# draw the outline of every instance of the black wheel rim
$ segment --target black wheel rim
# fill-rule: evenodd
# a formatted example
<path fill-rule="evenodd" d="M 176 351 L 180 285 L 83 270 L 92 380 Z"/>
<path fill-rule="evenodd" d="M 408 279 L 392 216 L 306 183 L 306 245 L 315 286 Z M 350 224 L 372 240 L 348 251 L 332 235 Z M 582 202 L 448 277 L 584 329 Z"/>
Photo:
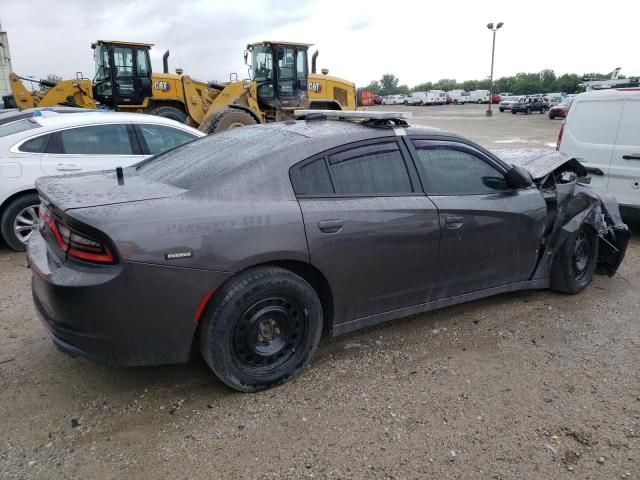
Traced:
<path fill-rule="evenodd" d="M 584 231 L 580 231 L 577 237 L 574 245 L 572 263 L 572 272 L 575 278 L 578 282 L 582 282 L 588 276 L 592 260 L 592 245 L 588 236 Z"/>
<path fill-rule="evenodd" d="M 232 353 L 237 366 L 249 373 L 258 374 L 265 374 L 279 369 L 293 358 L 303 343 L 307 328 L 308 318 L 307 312 L 301 304 L 294 299 L 283 296 L 276 296 L 259 300 L 247 309 L 239 319 L 234 328 L 232 339 Z"/>

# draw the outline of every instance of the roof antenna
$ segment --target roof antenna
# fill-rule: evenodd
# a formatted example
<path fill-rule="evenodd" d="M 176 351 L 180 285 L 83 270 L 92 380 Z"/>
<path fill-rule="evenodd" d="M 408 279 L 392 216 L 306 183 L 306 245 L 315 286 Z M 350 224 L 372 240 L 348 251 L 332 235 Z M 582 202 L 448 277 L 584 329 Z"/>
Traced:
<path fill-rule="evenodd" d="M 119 166 L 117 167 L 116 168 L 116 175 L 118 183 L 120 186 L 124 185 L 124 181 L 123 168 Z"/>

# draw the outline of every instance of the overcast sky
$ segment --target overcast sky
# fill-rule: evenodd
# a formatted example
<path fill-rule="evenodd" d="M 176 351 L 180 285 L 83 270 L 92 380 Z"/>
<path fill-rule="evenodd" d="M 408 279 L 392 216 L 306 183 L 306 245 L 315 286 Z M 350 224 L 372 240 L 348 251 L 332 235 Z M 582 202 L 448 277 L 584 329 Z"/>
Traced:
<path fill-rule="evenodd" d="M 113 39 L 154 43 L 152 61 L 154 70 L 161 71 L 161 56 L 166 49 L 171 50 L 170 69 L 181 67 L 195 79 L 227 81 L 230 71 L 246 77 L 243 52 L 247 43 L 262 40 L 285 40 L 312 43 L 320 50 L 318 66 L 362 86 L 386 73 L 398 75 L 401 84 L 410 85 L 452 77 L 459 81 L 485 78 L 490 74 L 491 34 L 486 27 L 487 22 L 505 22 L 496 40 L 495 77 L 550 68 L 559 73 L 609 72 L 620 66 L 624 75 L 640 75 L 640 55 L 638 51 L 638 2 L 625 0 L 606 4 L 538 0 L 534 2 L 498 1 L 461 1 L 440 3 L 421 1 L 410 2 L 329 0 L 204 1 L 174 0 L 135 1 L 131 0 L 88 1 L 2 0 L 0 4 L 0 23 L 9 36 L 14 72 L 40 78 L 51 72 L 66 78 L 81 70 L 90 79 L 94 72 L 91 42 L 98 39 Z"/>

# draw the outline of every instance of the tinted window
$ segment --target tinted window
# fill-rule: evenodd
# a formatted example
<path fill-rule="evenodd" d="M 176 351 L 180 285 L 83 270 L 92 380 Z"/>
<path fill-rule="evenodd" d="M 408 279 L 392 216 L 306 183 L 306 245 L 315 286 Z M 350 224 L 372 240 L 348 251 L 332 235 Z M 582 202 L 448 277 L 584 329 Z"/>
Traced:
<path fill-rule="evenodd" d="M 388 194 L 411 193 L 412 189 L 407 170 L 397 143 L 393 142 L 386 142 L 354 148 L 328 156 L 330 171 L 336 194 Z"/>
<path fill-rule="evenodd" d="M 425 182 L 425 187 L 429 194 L 442 195 L 477 194 L 495 193 L 508 188 L 503 174 L 478 157 L 468 152 L 455 149 L 451 146 L 439 145 L 424 141 L 414 141 L 418 157 L 417 166 Z"/>
<path fill-rule="evenodd" d="M 2 137 L 40 127 L 40 126 L 36 121 L 31 118 L 4 124 L 0 126 L 0 137 Z"/>
<path fill-rule="evenodd" d="M 138 174 L 144 177 L 180 188 L 189 189 L 256 160 L 274 158 L 285 148 L 285 155 L 293 153 L 297 145 L 308 140 L 305 136 L 266 126 L 236 128 L 202 138 L 137 164 Z M 287 175 L 286 169 L 281 172 L 274 171 L 271 175 Z"/>
<path fill-rule="evenodd" d="M 32 139 L 24 143 L 20 146 L 18 150 L 22 152 L 37 153 L 43 153 L 49 141 L 50 135 L 45 135 Z"/>
<path fill-rule="evenodd" d="M 324 158 L 321 158 L 304 165 L 297 169 L 292 171 L 292 180 L 295 192 L 299 195 L 320 195 L 333 194 L 333 188 Z"/>
<path fill-rule="evenodd" d="M 178 129 L 160 125 L 140 125 L 139 128 L 149 149 L 149 153 L 154 155 L 176 147 L 198 138 L 194 135 Z"/>
<path fill-rule="evenodd" d="M 76 128 L 63 131 L 60 133 L 60 137 L 62 148 L 62 153 L 71 154 L 100 154 L 123 155 L 129 155 L 133 154 L 128 132 L 126 125 L 104 125 Z"/>

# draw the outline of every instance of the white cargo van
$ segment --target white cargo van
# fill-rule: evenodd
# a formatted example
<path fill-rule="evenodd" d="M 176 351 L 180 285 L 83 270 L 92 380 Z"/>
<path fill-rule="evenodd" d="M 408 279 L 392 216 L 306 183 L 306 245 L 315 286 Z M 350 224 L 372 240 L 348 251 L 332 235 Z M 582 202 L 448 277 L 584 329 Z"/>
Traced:
<path fill-rule="evenodd" d="M 474 103 L 489 103 L 490 94 L 488 90 L 474 90 L 469 93 L 469 102 Z"/>
<path fill-rule="evenodd" d="M 434 98 L 433 104 L 442 105 L 446 104 L 446 92 L 442 90 L 430 90 L 429 93 L 433 94 Z"/>
<path fill-rule="evenodd" d="M 456 89 L 458 90 L 452 90 L 446 93 L 451 97 L 453 103 L 456 104 L 464 104 L 468 102 L 469 97 L 469 93 L 464 90 Z"/>
<path fill-rule="evenodd" d="M 559 134 L 557 147 L 559 151 L 575 158 L 585 165 L 591 177 L 591 185 L 601 192 L 613 194 L 620 204 L 623 216 L 640 216 L 640 88 L 591 91 L 575 96 Z"/>

